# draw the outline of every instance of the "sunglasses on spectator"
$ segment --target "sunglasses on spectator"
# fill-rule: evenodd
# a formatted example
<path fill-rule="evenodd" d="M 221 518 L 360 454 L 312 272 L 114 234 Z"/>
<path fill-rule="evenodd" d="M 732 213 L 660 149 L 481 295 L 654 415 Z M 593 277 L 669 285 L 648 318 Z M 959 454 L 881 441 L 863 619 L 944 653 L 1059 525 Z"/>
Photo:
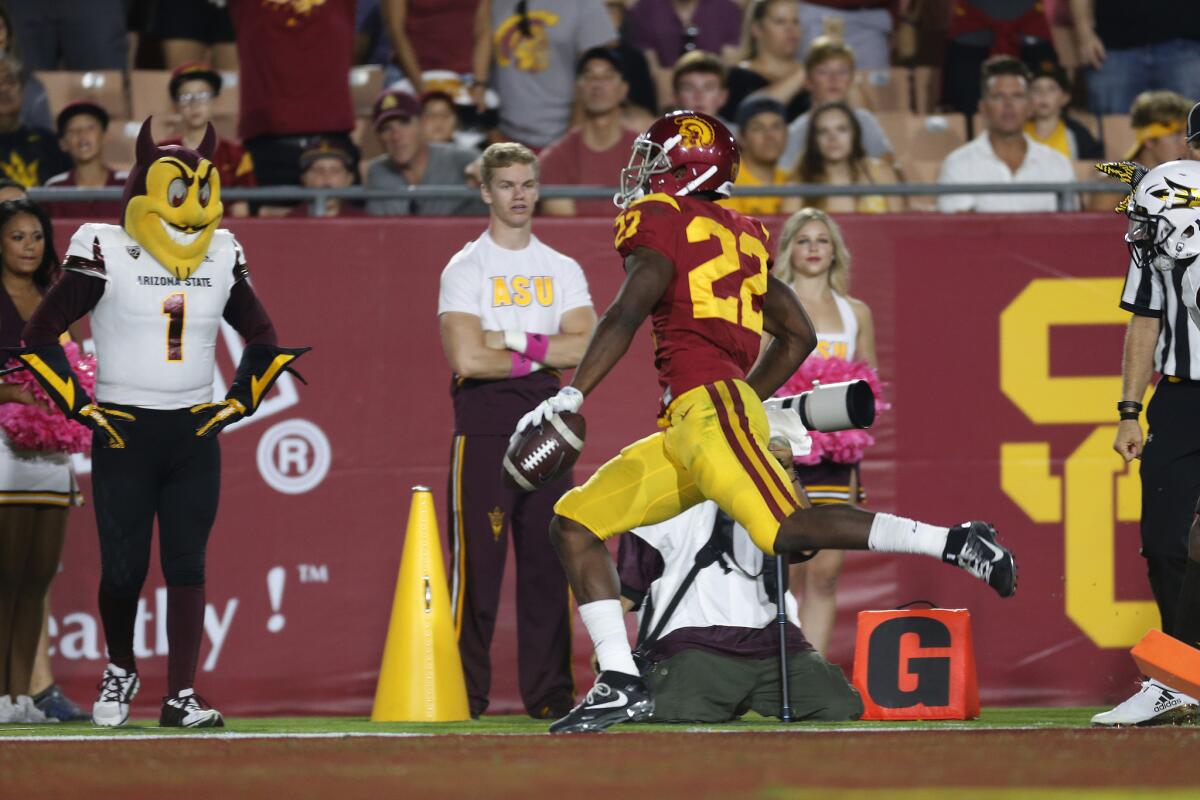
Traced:
<path fill-rule="evenodd" d="M 214 95 L 211 91 L 200 91 L 198 92 L 186 92 L 179 94 L 176 100 L 177 104 L 183 106 L 211 101 Z"/>
<path fill-rule="evenodd" d="M 682 50 L 685 53 L 690 52 L 698 48 L 697 40 L 700 34 L 700 29 L 696 26 L 692 25 L 687 27 L 684 32 L 684 38 Z"/>

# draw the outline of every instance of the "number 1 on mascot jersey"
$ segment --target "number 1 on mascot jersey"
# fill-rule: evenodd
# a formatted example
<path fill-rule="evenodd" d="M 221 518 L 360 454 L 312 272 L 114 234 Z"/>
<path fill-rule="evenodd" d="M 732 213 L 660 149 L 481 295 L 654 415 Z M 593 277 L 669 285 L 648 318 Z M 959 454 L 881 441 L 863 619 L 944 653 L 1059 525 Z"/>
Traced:
<path fill-rule="evenodd" d="M 132 645 L 138 599 L 148 569 L 153 525 L 157 521 L 168 597 L 167 634 L 171 654 L 159 725 L 171 727 L 215 727 L 223 724 L 221 715 L 195 694 L 193 685 L 204 617 L 205 549 L 217 509 L 220 480 L 220 451 L 216 434 L 231 423 L 253 414 L 277 377 L 309 348 L 279 348 L 272 323 L 251 287 L 243 250 L 230 232 L 219 228 L 222 216 L 219 175 L 210 159 L 218 141 L 211 126 L 198 149 L 154 144 L 147 119 L 137 139 L 136 162 L 125 185 L 123 224 L 85 224 L 73 235 L 63 267 L 65 273 L 44 298 L 22 334 L 27 346 L 12 354 L 32 372 L 63 412 L 93 429 L 93 493 L 101 548 L 100 613 L 110 656 L 93 709 L 94 725 L 123 725 L 140 684 Z M 80 387 L 57 339 L 67 325 L 89 312 L 97 359 L 96 398 L 89 398 Z M 223 318 L 247 340 L 236 374 L 226 397 L 214 401 L 215 350 Z"/>

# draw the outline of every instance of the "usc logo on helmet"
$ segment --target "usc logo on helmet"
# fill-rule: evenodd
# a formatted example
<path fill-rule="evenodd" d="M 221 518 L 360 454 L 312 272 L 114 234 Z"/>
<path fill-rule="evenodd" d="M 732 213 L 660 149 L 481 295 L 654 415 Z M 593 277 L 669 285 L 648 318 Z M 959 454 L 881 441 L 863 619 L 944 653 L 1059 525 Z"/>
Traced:
<path fill-rule="evenodd" d="M 715 134 L 711 125 L 699 117 L 691 116 L 685 116 L 676 120 L 682 140 L 682 145 L 689 148 L 707 146 L 712 144 L 715 139 Z"/>

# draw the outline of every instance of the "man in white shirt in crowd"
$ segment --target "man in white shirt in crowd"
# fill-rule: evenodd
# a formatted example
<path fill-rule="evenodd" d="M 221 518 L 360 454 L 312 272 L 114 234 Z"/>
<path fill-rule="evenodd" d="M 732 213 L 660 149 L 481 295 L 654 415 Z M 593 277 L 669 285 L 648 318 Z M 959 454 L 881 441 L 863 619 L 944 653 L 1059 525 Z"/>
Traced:
<path fill-rule="evenodd" d="M 986 129 L 973 140 L 951 152 L 943 162 L 938 181 L 942 184 L 969 183 L 1072 183 L 1075 179 L 1072 163 L 1059 152 L 1035 141 L 1023 131 L 1030 114 L 1030 72 L 1019 60 L 1006 56 L 996 56 L 984 63 L 982 71 L 982 96 L 978 105 Z M 1057 195 L 1051 193 L 1029 194 L 993 194 L 940 195 L 937 200 L 938 209 L 945 213 L 968 211 L 985 212 L 1051 212 L 1059 210 Z M 1077 198 L 1071 197 L 1064 211 L 1077 208 Z"/>
<path fill-rule="evenodd" d="M 577 366 L 597 320 L 580 264 L 540 242 L 530 229 L 538 197 L 538 161 L 529 149 L 513 142 L 489 145 L 482 155 L 482 196 L 490 211 L 489 228 L 452 257 L 441 276 L 438 312 L 443 349 L 454 375 L 452 389 L 455 423 L 451 457 L 449 524 L 452 555 L 452 601 L 471 714 L 476 718 L 488 708 L 491 674 L 489 651 L 497 617 L 510 527 L 516 556 L 518 665 L 520 690 L 527 712 L 535 718 L 554 719 L 565 715 L 574 703 L 571 664 L 571 609 L 567 581 L 548 534 L 554 503 L 574 485 L 571 472 L 528 494 L 509 488 L 501 481 L 502 463 L 512 429 L 529 407 L 559 392 L 561 370 Z"/>

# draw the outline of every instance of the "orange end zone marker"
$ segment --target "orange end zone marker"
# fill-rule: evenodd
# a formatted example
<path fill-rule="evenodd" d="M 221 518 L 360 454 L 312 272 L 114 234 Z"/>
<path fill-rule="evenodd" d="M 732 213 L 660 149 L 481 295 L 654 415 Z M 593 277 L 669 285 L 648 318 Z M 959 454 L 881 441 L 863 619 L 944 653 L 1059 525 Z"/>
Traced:
<path fill-rule="evenodd" d="M 1200 696 L 1200 651 L 1158 630 L 1150 630 L 1132 650 L 1131 654 L 1143 673 L 1172 688 L 1193 696 Z"/>

